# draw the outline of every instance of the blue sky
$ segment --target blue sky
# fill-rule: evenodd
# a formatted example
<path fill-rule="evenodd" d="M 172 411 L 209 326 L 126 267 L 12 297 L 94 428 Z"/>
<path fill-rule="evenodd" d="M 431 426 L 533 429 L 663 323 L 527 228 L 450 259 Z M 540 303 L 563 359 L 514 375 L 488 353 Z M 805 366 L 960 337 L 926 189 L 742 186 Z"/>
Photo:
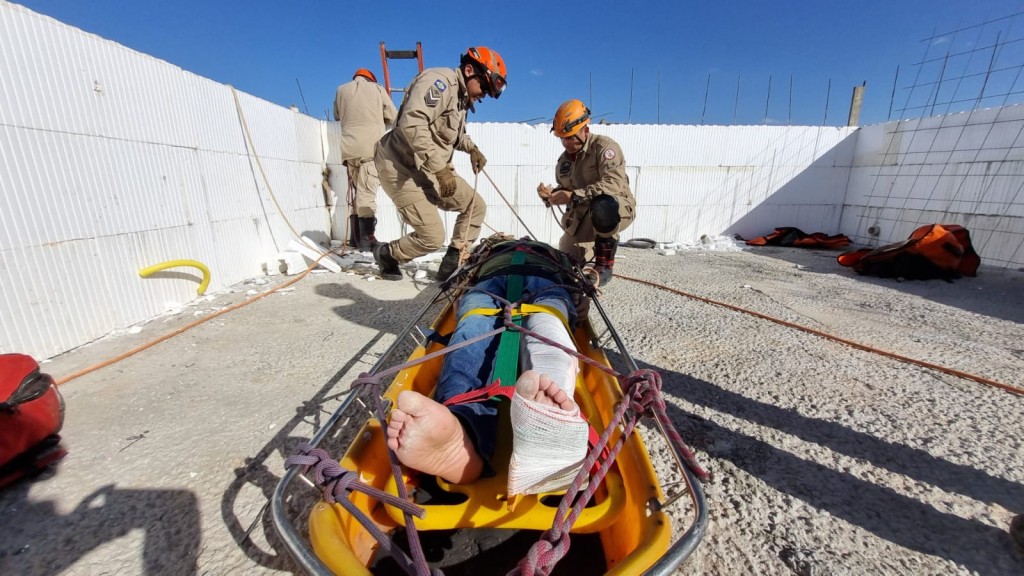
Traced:
<path fill-rule="evenodd" d="M 361 66 L 372 69 L 383 82 L 378 44 L 383 40 L 389 49 L 411 49 L 422 42 L 426 66 L 454 67 L 467 46 L 484 45 L 499 51 L 507 63 L 509 87 L 499 101 L 485 100 L 470 121 L 537 122 L 549 120 L 560 101 L 577 96 L 590 104 L 594 115 L 614 123 L 845 125 L 853 87 L 867 81 L 861 125 L 971 107 L 989 70 L 983 106 L 1023 101 L 1024 83 L 1019 76 L 1024 51 L 1024 0 L 814 0 L 686 2 L 535 1 L 359 2 L 228 0 L 115 1 L 111 0 L 40 0 L 17 2 L 33 10 L 283 106 L 294 105 L 320 119 L 331 109 L 335 88 Z M 414 61 L 390 61 L 392 84 L 405 86 L 416 72 Z"/>

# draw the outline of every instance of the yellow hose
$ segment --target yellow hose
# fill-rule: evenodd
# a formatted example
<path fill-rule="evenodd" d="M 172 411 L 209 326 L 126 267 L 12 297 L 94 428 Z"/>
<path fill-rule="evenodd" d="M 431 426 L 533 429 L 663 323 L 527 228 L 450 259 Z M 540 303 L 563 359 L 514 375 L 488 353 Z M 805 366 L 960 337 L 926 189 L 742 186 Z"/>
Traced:
<path fill-rule="evenodd" d="M 145 278 L 159 271 L 169 268 L 183 266 L 190 266 L 201 270 L 203 274 L 203 278 L 197 290 L 197 295 L 204 295 L 210 281 L 210 272 L 206 265 L 194 260 L 181 259 L 168 261 L 144 268 L 138 271 L 141 277 Z"/>

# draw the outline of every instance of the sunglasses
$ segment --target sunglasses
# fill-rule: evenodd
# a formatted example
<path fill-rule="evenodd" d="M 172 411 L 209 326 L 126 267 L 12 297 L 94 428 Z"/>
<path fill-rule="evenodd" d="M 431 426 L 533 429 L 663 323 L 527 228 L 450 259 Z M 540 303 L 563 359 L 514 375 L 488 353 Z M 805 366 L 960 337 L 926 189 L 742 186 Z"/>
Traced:
<path fill-rule="evenodd" d="M 488 72 L 483 76 L 487 79 L 488 91 L 489 95 L 496 100 L 500 96 L 506 87 L 506 82 L 503 76 L 494 72 Z"/>

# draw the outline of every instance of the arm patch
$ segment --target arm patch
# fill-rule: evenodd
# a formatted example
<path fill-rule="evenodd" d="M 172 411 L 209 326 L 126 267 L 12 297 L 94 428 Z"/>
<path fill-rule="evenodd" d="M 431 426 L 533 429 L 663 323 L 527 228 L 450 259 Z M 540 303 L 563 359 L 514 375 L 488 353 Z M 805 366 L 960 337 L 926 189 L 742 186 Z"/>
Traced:
<path fill-rule="evenodd" d="M 433 108 L 437 106 L 440 101 L 441 97 L 441 92 L 435 85 L 430 87 L 424 97 L 424 102 L 428 107 Z"/>

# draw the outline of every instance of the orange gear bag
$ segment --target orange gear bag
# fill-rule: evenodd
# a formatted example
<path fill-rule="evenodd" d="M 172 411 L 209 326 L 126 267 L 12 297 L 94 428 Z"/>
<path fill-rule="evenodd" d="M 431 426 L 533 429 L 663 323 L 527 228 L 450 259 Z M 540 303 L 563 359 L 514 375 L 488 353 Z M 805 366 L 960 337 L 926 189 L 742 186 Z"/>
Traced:
<path fill-rule="evenodd" d="M 843 253 L 837 257 L 838 263 L 844 266 L 851 267 L 860 274 L 884 277 L 894 277 L 910 279 L 954 279 L 963 276 L 975 276 L 980 263 L 980 256 L 974 251 L 968 230 L 958 225 L 948 225 L 930 224 L 918 228 L 904 241 L 872 249 L 868 248 Z"/>
<path fill-rule="evenodd" d="M 759 246 L 769 245 L 832 249 L 846 246 L 851 243 L 849 238 L 843 234 L 830 235 L 820 232 L 808 234 L 795 227 L 781 227 L 775 229 L 773 233 L 746 241 L 746 245 Z"/>

